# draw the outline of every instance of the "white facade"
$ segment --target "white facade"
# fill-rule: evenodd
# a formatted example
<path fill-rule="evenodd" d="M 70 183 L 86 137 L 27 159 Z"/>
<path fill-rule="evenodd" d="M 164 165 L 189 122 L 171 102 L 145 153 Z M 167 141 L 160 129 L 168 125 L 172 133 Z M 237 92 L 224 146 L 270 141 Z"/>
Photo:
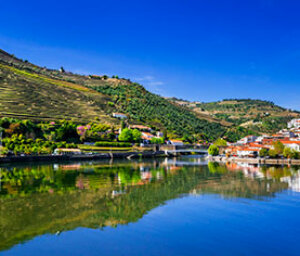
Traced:
<path fill-rule="evenodd" d="M 288 128 L 300 128 L 300 119 L 294 119 L 289 122 L 288 123 Z"/>
<path fill-rule="evenodd" d="M 300 144 L 294 143 L 283 143 L 284 145 L 285 146 L 290 148 L 291 149 L 298 151 L 300 151 Z"/>
<path fill-rule="evenodd" d="M 237 151 L 237 155 L 242 157 L 247 156 L 253 155 L 255 156 L 259 153 L 255 150 L 248 149 L 250 150 L 239 150 Z"/>
<path fill-rule="evenodd" d="M 257 138 L 257 136 L 249 135 L 251 136 L 247 136 L 243 138 L 236 143 L 240 144 L 245 144 L 253 142 L 255 142 Z"/>
<path fill-rule="evenodd" d="M 127 118 L 127 115 L 120 113 L 113 113 L 113 117 L 124 119 Z"/>

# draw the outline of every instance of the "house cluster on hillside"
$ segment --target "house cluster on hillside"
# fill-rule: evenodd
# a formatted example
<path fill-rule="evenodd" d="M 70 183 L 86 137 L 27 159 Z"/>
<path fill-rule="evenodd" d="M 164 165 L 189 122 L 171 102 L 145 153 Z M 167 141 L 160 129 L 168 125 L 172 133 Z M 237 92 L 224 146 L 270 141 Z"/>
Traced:
<path fill-rule="evenodd" d="M 261 149 L 265 148 L 266 149 L 273 149 L 273 142 L 280 141 L 284 146 L 293 150 L 300 151 L 300 119 L 294 119 L 288 123 L 288 129 L 281 130 L 275 134 L 271 135 L 267 135 L 267 134 L 259 136 L 250 135 L 243 138 L 235 143 L 229 143 L 225 149 L 224 148 L 224 152 L 227 156 L 246 157 L 257 157 Z"/>

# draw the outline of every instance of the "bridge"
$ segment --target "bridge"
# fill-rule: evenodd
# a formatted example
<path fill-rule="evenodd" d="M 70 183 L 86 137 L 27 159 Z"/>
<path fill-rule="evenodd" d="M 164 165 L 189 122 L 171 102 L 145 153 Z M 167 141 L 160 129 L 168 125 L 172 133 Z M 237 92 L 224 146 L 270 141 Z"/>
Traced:
<path fill-rule="evenodd" d="M 208 153 L 207 149 L 181 149 L 167 150 L 168 149 L 164 150 L 166 154 L 190 154 L 192 153 L 204 155 L 208 154 Z"/>

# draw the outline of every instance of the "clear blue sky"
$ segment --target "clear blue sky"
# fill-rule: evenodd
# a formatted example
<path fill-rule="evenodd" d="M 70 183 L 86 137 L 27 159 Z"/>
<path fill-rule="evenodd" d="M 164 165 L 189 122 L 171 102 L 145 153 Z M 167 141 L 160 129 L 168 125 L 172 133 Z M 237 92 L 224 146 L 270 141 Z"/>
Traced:
<path fill-rule="evenodd" d="M 129 78 L 142 84 L 151 91 L 166 96 L 174 96 L 185 99 L 201 101 L 213 101 L 225 98 L 256 98 L 270 100 L 286 107 L 300 110 L 300 1 L 278 0 L 195 0 L 145 1 L 141 0 L 71 1 L 57 0 L 47 1 L 1 1 L 0 30 L 0 48 L 39 65 L 55 68 L 63 66 L 70 71 L 87 74 L 106 74 Z"/>

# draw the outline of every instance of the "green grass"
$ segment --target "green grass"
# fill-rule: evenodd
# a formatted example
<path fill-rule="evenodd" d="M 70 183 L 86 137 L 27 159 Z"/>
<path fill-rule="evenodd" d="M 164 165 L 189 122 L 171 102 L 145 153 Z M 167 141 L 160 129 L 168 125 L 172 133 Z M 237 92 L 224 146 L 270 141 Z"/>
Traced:
<path fill-rule="evenodd" d="M 80 149 L 83 151 L 93 151 L 102 152 L 119 151 L 123 151 L 121 152 L 128 151 L 132 151 L 133 147 L 100 147 L 89 145 L 79 144 L 78 147 Z"/>

